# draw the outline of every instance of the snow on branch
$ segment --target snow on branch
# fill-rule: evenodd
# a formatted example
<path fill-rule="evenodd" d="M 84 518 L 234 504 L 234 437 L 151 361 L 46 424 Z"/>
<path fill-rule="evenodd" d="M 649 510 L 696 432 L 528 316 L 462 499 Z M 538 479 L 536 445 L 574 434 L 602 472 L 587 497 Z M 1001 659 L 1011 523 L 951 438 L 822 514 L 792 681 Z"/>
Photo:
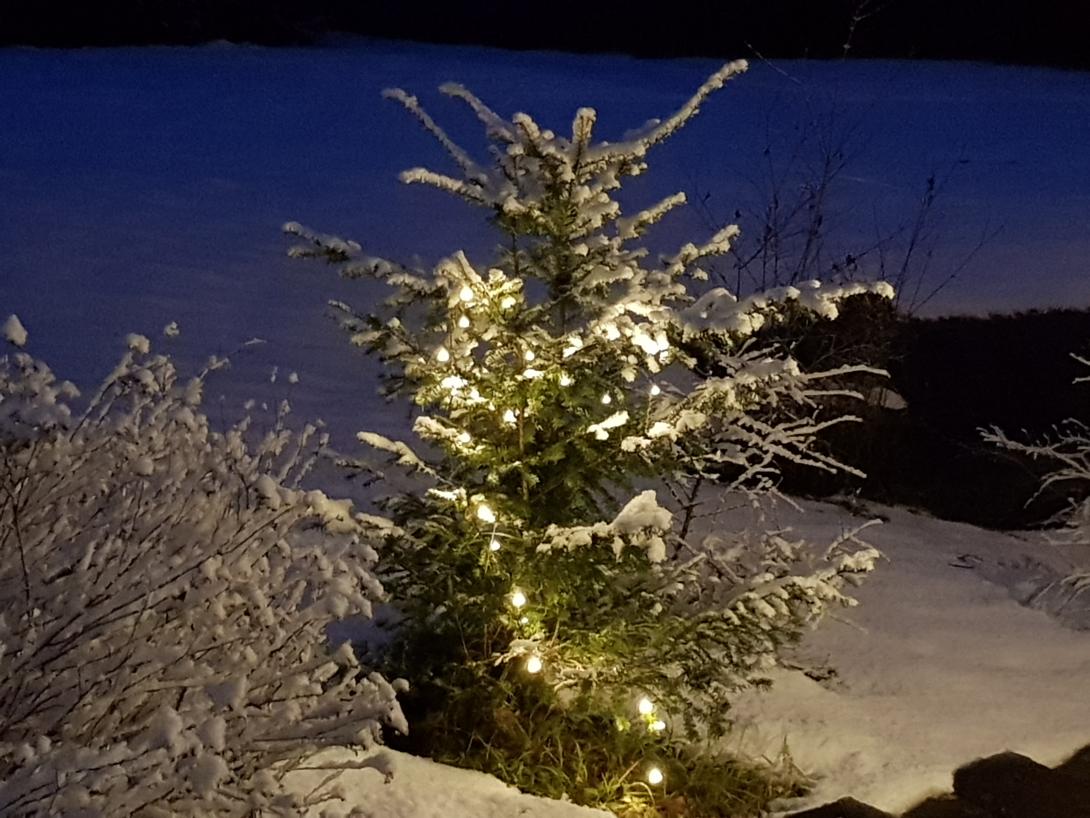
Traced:
<path fill-rule="evenodd" d="M 252 435 L 248 419 L 224 433 L 215 433 L 199 410 L 200 380 L 181 382 L 168 358 L 151 354 L 147 340 L 134 335 L 121 363 L 81 411 L 72 409 L 77 392 L 24 352 L 0 359 L 0 745 L 0 813 L 8 817 L 53 814 L 117 815 L 301 815 L 336 796 L 333 782 L 303 797 L 284 792 L 281 777 L 324 745 L 372 746 L 385 726 L 406 730 L 393 684 L 361 667 L 349 645 L 329 646 L 326 625 L 344 616 L 367 616 L 384 591 L 372 573 L 377 545 L 393 528 L 353 514 L 351 505 L 298 487 L 326 440 L 312 425 L 295 434 L 284 426 L 284 410 L 265 436 Z"/>
<path fill-rule="evenodd" d="M 399 88 L 383 90 L 382 97 L 397 101 L 419 120 L 425 129 L 435 138 L 454 160 L 466 177 L 471 179 L 481 176 L 481 170 L 465 151 L 450 139 L 444 130 L 438 126 L 428 113 L 420 105 L 418 99 Z"/>

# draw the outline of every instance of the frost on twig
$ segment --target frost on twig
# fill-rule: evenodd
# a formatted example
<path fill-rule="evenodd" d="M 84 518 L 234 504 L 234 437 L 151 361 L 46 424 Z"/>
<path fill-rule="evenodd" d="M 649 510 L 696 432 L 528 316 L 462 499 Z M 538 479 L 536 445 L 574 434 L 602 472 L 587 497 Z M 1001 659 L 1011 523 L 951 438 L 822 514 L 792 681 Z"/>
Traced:
<path fill-rule="evenodd" d="M 300 815 L 331 796 L 329 787 L 303 798 L 282 791 L 281 777 L 323 745 L 373 745 L 384 725 L 405 730 L 393 684 L 361 667 L 349 645 L 328 646 L 326 624 L 349 615 L 367 616 L 384 591 L 371 572 L 377 545 L 391 530 L 353 512 L 351 505 L 299 487 L 326 437 L 312 425 L 292 433 L 281 411 L 269 432 L 258 436 L 247 420 L 219 434 L 200 411 L 201 379 L 181 380 L 168 358 L 151 353 L 146 337 L 130 336 L 123 360 L 87 404 L 77 405 L 75 387 L 57 380 L 46 365 L 21 352 L 0 359 L 0 814 L 11 817 L 74 812 L 90 815 Z"/>

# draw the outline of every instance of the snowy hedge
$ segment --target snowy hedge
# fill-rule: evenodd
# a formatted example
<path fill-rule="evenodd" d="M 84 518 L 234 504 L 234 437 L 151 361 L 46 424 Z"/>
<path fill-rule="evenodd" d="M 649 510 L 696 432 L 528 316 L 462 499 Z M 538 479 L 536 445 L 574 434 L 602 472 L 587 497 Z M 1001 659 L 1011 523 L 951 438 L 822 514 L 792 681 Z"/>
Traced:
<path fill-rule="evenodd" d="M 45 364 L 20 351 L 0 359 L 0 815 L 56 813 L 113 816 L 300 814 L 308 805 L 336 798 L 335 782 L 303 797 L 283 791 L 281 778 L 321 745 L 372 745 L 384 724 L 405 730 L 393 685 L 359 665 L 349 645 L 329 650 L 324 629 L 333 618 L 367 614 L 383 590 L 369 571 L 375 559 L 362 519 L 353 516 L 349 503 L 298 489 L 324 437 L 313 425 L 295 435 L 285 427 L 286 405 L 263 436 L 244 421 L 221 435 L 199 411 L 204 375 L 183 383 L 168 358 L 150 353 L 146 338 L 129 336 L 129 350 L 93 397 L 77 410 L 77 389 L 56 379 Z M 10 342 L 22 346 L 26 333 L 4 332 Z"/>

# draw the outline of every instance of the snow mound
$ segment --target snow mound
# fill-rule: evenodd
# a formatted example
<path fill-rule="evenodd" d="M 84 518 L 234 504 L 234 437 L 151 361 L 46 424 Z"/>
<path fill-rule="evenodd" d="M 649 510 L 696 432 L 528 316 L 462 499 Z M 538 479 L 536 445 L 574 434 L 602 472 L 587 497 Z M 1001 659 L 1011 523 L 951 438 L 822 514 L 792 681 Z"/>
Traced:
<path fill-rule="evenodd" d="M 429 760 L 384 749 L 376 753 L 357 753 L 348 749 L 330 749 L 313 756 L 311 770 L 291 773 L 287 779 L 288 785 L 297 792 L 307 792 L 321 782 L 335 768 L 347 768 L 338 781 L 344 798 L 342 814 L 354 805 L 358 815 L 374 818 L 523 818 L 612 818 L 610 813 L 525 794 L 488 775 L 438 764 Z M 320 811 L 316 809 L 312 814 L 317 818 Z M 337 808 L 332 803 L 324 809 Z"/>

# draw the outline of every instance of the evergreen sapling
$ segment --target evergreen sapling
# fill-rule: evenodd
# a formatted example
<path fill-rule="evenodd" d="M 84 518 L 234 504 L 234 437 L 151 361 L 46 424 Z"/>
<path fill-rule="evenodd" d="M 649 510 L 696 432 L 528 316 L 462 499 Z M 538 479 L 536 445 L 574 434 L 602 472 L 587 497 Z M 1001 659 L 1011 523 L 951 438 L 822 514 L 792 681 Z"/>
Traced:
<path fill-rule="evenodd" d="M 635 735 L 638 752 L 669 757 L 681 740 L 723 734 L 731 692 L 760 678 L 780 650 L 833 604 L 854 604 L 842 589 L 872 569 L 878 554 L 849 531 L 819 556 L 779 531 L 717 529 L 705 502 L 728 491 L 757 505 L 776 490 L 777 463 L 785 459 L 833 472 L 846 467 L 814 450 L 821 429 L 853 418 L 818 416 L 818 400 L 836 391 L 828 379 L 860 367 L 809 374 L 780 349 L 759 344 L 757 331 L 803 309 L 834 319 L 842 299 L 865 291 L 891 297 L 889 285 L 824 286 L 812 281 L 739 298 L 724 288 L 708 288 L 702 263 L 727 252 L 738 228 L 728 225 L 704 242 L 655 258 L 643 242 L 645 232 L 686 201 L 681 193 L 627 216 L 616 197 L 624 181 L 645 172 L 648 152 L 691 120 L 711 95 L 747 67 L 739 60 L 715 72 L 676 113 L 624 142 L 594 142 L 595 110 L 580 108 L 566 137 L 544 129 L 525 113 L 504 119 L 461 85 L 443 84 L 442 93 L 467 105 L 486 130 L 492 160 L 484 166 L 449 138 L 412 95 L 400 90 L 387 91 L 439 141 L 458 169 L 451 175 L 416 167 L 401 174 L 405 183 L 430 185 L 484 209 L 503 238 L 497 257 L 481 266 L 459 251 L 427 272 L 366 255 L 359 244 L 288 223 L 284 230 L 304 240 L 290 253 L 332 261 L 349 278 L 374 277 L 389 285 L 391 296 L 373 313 L 334 303 L 354 343 L 381 357 L 386 394 L 415 402 L 417 447 L 364 431 L 358 439 L 418 479 L 381 501 L 390 521 L 379 572 L 402 617 L 382 661 L 386 672 L 411 679 L 413 690 L 404 701 L 420 747 L 448 759 L 485 767 L 525 785 L 527 777 L 511 772 L 510 760 L 530 752 L 543 719 L 581 729 L 581 749 Z M 648 771 L 635 765 L 624 774 L 633 781 Z M 562 791 L 578 800 L 594 800 L 569 786 Z"/>

